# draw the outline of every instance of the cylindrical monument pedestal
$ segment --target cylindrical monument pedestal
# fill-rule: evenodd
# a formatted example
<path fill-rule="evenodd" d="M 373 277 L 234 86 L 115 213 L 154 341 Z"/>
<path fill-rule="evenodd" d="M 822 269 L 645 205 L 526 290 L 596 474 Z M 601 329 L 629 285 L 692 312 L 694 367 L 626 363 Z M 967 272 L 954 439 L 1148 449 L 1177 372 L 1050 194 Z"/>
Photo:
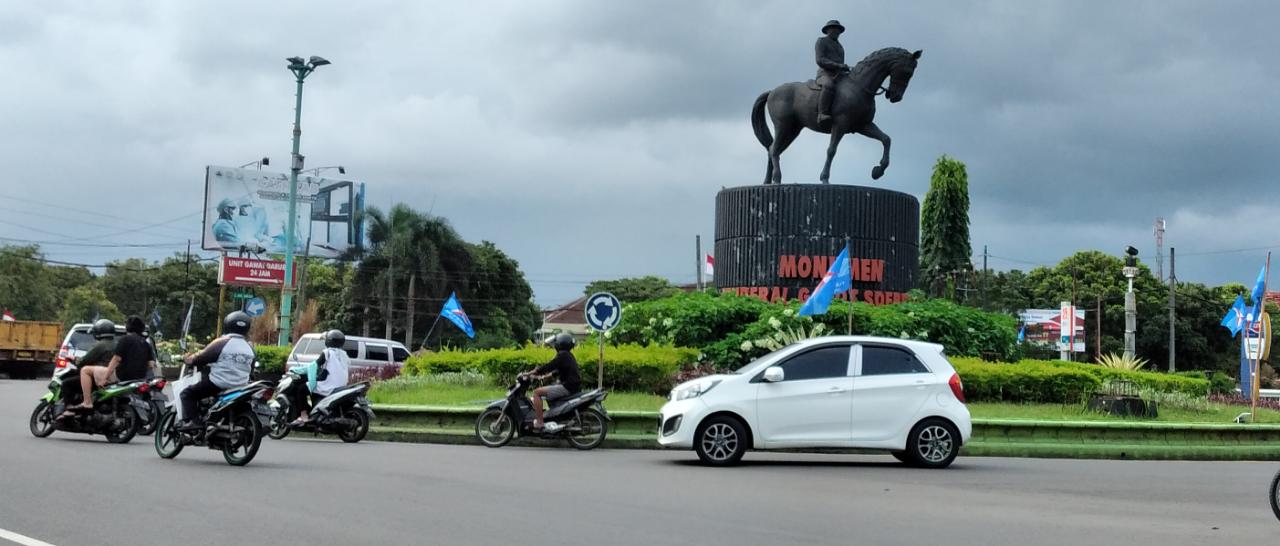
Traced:
<path fill-rule="evenodd" d="M 910 194 L 878 188 L 843 185 L 788 184 L 746 186 L 723 189 L 716 198 L 714 283 L 717 289 L 758 297 L 774 302 L 806 299 L 849 239 L 851 260 L 852 290 L 837 297 L 881 305 L 901 301 L 915 285 L 918 273 L 920 202 Z"/>

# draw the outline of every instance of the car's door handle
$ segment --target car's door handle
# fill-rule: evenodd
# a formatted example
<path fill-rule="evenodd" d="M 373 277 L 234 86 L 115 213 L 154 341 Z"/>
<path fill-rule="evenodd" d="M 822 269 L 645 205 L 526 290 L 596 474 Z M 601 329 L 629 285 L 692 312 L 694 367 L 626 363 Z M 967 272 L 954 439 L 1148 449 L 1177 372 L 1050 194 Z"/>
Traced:
<path fill-rule="evenodd" d="M 828 393 L 832 394 L 836 394 L 846 392 L 848 389 L 843 388 L 839 387 L 831 387 L 828 389 Z"/>

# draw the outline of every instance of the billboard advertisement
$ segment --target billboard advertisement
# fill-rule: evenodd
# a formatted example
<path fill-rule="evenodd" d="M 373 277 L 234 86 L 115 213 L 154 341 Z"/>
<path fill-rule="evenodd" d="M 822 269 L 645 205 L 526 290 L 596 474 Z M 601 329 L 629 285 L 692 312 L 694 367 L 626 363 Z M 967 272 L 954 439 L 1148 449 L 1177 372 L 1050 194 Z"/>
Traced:
<path fill-rule="evenodd" d="M 232 252 L 283 254 L 287 246 L 285 234 L 288 216 L 289 176 L 285 174 L 210 165 L 206 170 L 206 189 L 202 249 Z M 362 218 L 364 199 L 364 183 L 309 176 L 299 176 L 297 193 L 295 254 L 334 258 L 362 245 L 364 236 Z"/>
<path fill-rule="evenodd" d="M 1028 309 L 1019 313 L 1019 321 L 1024 329 L 1026 342 L 1054 348 L 1058 350 L 1065 350 L 1068 344 L 1072 344 L 1072 352 L 1082 353 L 1086 351 L 1085 338 L 1085 311 L 1074 307 L 1073 312 L 1069 311 L 1064 313 L 1062 309 Z M 1071 339 L 1071 331 L 1064 328 L 1067 322 L 1062 317 L 1074 315 L 1074 340 Z M 1065 330 L 1067 335 L 1062 335 Z"/>
<path fill-rule="evenodd" d="M 219 262 L 218 283 L 236 286 L 283 286 L 285 274 L 285 265 L 283 261 L 223 256 Z M 294 267 L 296 280 L 297 263 L 295 262 Z"/>

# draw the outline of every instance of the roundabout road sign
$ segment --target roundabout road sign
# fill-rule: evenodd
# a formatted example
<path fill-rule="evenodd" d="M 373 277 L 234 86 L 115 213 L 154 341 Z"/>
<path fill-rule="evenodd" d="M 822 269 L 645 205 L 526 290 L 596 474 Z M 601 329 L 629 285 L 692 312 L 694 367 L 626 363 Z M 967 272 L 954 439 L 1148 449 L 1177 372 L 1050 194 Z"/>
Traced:
<path fill-rule="evenodd" d="M 255 297 L 255 298 L 250 299 L 245 303 L 244 310 L 246 313 L 252 317 L 256 317 L 260 316 L 265 312 L 266 304 L 262 298 Z"/>
<path fill-rule="evenodd" d="M 606 292 L 598 292 L 590 296 L 587 300 L 584 312 L 587 323 L 592 329 L 602 332 L 610 330 L 619 324 L 622 314 L 621 302 L 613 294 Z"/>

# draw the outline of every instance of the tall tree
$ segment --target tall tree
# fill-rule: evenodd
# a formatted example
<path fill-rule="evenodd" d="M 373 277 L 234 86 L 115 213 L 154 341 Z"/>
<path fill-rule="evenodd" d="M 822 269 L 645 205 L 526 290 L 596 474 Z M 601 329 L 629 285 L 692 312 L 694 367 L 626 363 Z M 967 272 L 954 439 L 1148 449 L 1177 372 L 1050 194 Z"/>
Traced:
<path fill-rule="evenodd" d="M 646 276 L 635 278 L 626 278 L 614 280 L 599 280 L 588 284 L 584 291 L 584 295 L 588 295 L 602 291 L 609 292 L 616 296 L 621 301 L 629 303 L 658 299 L 674 295 L 681 290 L 664 278 L 656 276 Z"/>
<path fill-rule="evenodd" d="M 43 262 L 44 257 L 36 246 L 0 246 L 0 310 L 9 309 L 19 320 L 56 320 L 61 307 L 48 273 L 49 269 Z"/>
<path fill-rule="evenodd" d="M 924 286 L 931 295 L 938 296 L 949 295 L 948 285 L 954 290 L 972 269 L 969 230 L 969 202 L 967 173 L 964 163 L 944 155 L 936 161 L 931 179 L 930 188 L 925 198 L 921 215 L 921 273 Z"/>

